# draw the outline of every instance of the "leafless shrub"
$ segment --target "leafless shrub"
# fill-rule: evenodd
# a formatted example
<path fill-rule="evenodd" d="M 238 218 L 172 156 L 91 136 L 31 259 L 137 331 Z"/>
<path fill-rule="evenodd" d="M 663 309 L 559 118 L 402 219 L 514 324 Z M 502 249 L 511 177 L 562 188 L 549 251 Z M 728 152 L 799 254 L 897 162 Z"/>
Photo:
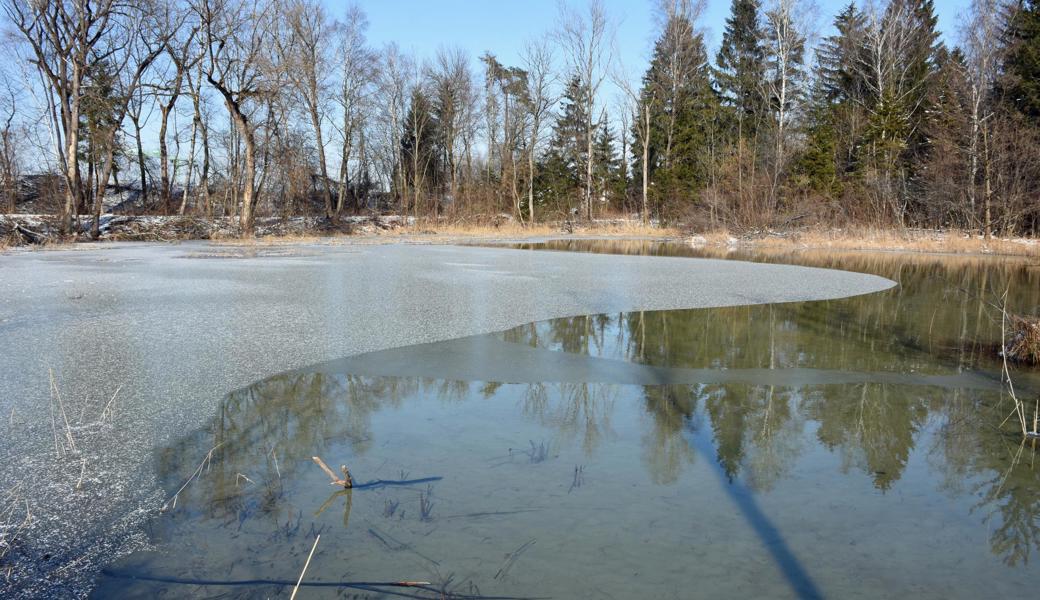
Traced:
<path fill-rule="evenodd" d="M 1010 338 L 1004 346 L 1004 355 L 1010 360 L 1017 362 L 1034 365 L 1040 365 L 1040 318 L 1009 315 L 1008 324 L 1010 328 Z"/>

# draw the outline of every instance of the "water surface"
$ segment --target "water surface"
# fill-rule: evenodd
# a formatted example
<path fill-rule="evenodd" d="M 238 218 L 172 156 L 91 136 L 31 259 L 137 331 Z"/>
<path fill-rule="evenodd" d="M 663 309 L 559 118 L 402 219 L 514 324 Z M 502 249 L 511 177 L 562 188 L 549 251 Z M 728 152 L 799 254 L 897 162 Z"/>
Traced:
<path fill-rule="evenodd" d="M 500 333 L 361 355 L 275 376 L 228 395 L 209 426 L 182 438 L 158 457 L 160 479 L 171 496 L 170 508 L 150 524 L 156 551 L 133 555 L 106 570 L 95 595 L 265 597 L 288 593 L 319 533 L 321 540 L 305 577 L 309 597 L 687 598 L 750 595 L 765 597 L 983 597 L 1029 593 L 1040 574 L 1040 485 L 1033 447 L 1021 443 L 999 375 L 997 297 L 1008 289 L 1010 310 L 1035 313 L 1040 303 L 1040 270 L 1028 261 L 892 255 L 804 255 L 743 257 L 872 272 L 900 282 L 892 291 L 842 300 L 719 309 L 586 315 L 531 324 Z M 566 244 L 555 249 L 692 256 L 703 252 L 674 244 Z M 350 467 L 359 488 L 339 491 L 310 460 L 313 455 Z M 1040 380 L 1032 370 L 1014 370 L 1019 393 L 1036 399 Z M 406 587 L 383 585 L 408 580 L 430 584 Z"/>

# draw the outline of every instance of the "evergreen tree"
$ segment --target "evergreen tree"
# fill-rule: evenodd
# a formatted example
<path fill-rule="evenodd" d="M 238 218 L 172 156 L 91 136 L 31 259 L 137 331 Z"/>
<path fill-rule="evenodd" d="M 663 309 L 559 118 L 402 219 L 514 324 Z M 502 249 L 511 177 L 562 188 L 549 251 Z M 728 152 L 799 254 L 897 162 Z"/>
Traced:
<path fill-rule="evenodd" d="M 816 62 L 814 82 L 807 109 L 806 146 L 795 167 L 796 172 L 810 190 L 834 199 L 841 195 L 845 188 L 846 179 L 856 168 L 856 155 L 861 139 L 863 115 L 862 107 L 867 93 L 858 65 L 863 49 L 861 44 L 866 18 L 852 1 L 834 19 L 835 34 L 823 39 L 816 51 Z"/>
<path fill-rule="evenodd" d="M 834 24 L 837 33 L 823 39 L 816 52 L 817 62 L 816 74 L 822 95 L 816 98 L 829 103 L 838 104 L 863 98 L 864 92 L 862 79 L 856 68 L 856 63 L 862 50 L 860 41 L 865 21 L 864 15 L 857 9 L 855 2 L 851 2 L 835 19 Z"/>
<path fill-rule="evenodd" d="M 910 16 L 914 42 L 907 57 L 906 72 L 911 83 L 913 92 L 905 101 L 909 104 L 908 117 L 909 133 L 907 143 L 907 165 L 912 175 L 916 175 L 919 166 L 926 160 L 929 149 L 927 132 L 931 127 L 930 119 L 936 117 L 938 96 L 942 93 L 938 81 L 939 64 L 948 52 L 940 40 L 940 34 L 933 0 L 893 0 L 890 11 L 903 5 Z"/>
<path fill-rule="evenodd" d="M 627 182 L 624 175 L 623 158 L 617 154 L 615 144 L 616 138 L 604 116 L 597 125 L 593 149 L 595 159 L 594 164 L 594 174 L 596 197 L 602 202 L 614 208 L 621 208 L 627 186 Z"/>
<path fill-rule="evenodd" d="M 717 67 L 715 75 L 724 104 L 731 108 L 737 125 L 736 137 L 746 139 L 754 138 L 765 109 L 761 87 L 765 74 L 765 51 L 762 44 L 764 35 L 760 25 L 760 0 L 732 0 L 731 15 L 727 18 L 721 46 L 716 59 Z"/>
<path fill-rule="evenodd" d="M 1004 61 L 1004 75 L 999 91 L 1004 100 L 1014 111 L 1031 120 L 1035 125 L 1040 117 L 1040 0 L 1023 0 L 1020 6 L 1014 9 L 1009 19 L 1009 25 L 1006 35 L 1006 53 Z"/>
<path fill-rule="evenodd" d="M 561 100 L 561 109 L 554 124 L 551 138 L 538 170 L 536 190 L 537 203 L 565 211 L 577 206 L 582 197 L 585 168 L 587 161 L 586 125 L 589 121 L 586 115 L 586 99 L 588 90 L 577 76 L 573 76 L 568 82 Z"/>
<path fill-rule="evenodd" d="M 663 34 L 656 44 L 650 66 L 643 79 L 642 97 L 651 107 L 651 121 L 649 143 L 648 177 L 653 190 L 651 195 L 659 213 L 680 210 L 694 200 L 706 183 L 709 166 L 709 130 L 716 114 L 719 100 L 713 88 L 703 37 L 684 16 L 674 16 L 666 27 Z M 642 128 L 633 127 L 633 148 L 642 146 Z M 641 167 L 634 172 L 641 173 Z"/>
<path fill-rule="evenodd" d="M 829 84 L 822 78 L 818 77 L 810 97 L 806 130 L 806 146 L 796 161 L 794 167 L 795 174 L 801 179 L 802 186 L 826 197 L 833 198 L 840 196 L 843 188 L 839 165 L 841 161 L 838 145 L 839 109 L 840 103 L 835 103 L 831 100 L 833 91 Z"/>

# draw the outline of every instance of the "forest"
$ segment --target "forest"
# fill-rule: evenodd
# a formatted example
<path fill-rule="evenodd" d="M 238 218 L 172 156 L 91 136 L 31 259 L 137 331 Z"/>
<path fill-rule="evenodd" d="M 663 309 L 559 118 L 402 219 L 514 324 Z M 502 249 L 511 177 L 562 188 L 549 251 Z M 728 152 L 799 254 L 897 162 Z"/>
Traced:
<path fill-rule="evenodd" d="M 256 216 L 390 214 L 429 219 L 478 218 L 505 214 L 521 223 L 627 216 L 703 230 L 802 226 L 955 229 L 981 236 L 1035 236 L 1040 230 L 1040 0 L 971 0 L 956 32 L 940 32 L 933 0 L 853 2 L 824 16 L 810 0 L 732 0 L 717 52 L 710 52 L 702 19 L 704 5 L 696 0 L 657 0 L 646 4 L 657 26 L 645 69 L 623 64 L 615 51 L 616 20 L 599 1 L 559 5 L 559 18 L 531 36 L 516 64 L 504 64 L 491 47 L 477 57 L 447 41 L 432 58 L 414 57 L 393 43 L 377 47 L 366 39 L 367 17 L 357 5 L 333 15 L 319 0 L 1 0 L 4 62 L 0 70 L 0 211 L 53 213 L 65 234 L 83 227 L 97 237 L 100 217 L 114 207 L 140 214 L 234 217 L 243 233 L 251 232 Z"/>

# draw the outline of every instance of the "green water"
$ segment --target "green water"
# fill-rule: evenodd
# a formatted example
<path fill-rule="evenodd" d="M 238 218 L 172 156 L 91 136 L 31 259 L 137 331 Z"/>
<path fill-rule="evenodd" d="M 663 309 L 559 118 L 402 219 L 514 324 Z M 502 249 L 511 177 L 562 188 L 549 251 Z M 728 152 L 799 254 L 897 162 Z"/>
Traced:
<path fill-rule="evenodd" d="M 171 497 L 194 475 L 169 508 L 150 524 L 156 551 L 134 555 L 107 569 L 94 594 L 119 597 L 192 596 L 268 597 L 288 595 L 320 533 L 300 597 L 688 598 L 693 597 L 987 597 L 1031 594 L 1040 575 L 1040 474 L 1035 450 L 1017 432 L 995 354 L 1000 341 L 999 295 L 1008 289 L 1010 311 L 1040 313 L 1040 268 L 1028 261 L 892 255 L 802 255 L 741 257 L 874 272 L 901 284 L 884 293 L 836 301 L 720 309 L 592 315 L 535 323 L 501 333 L 361 355 L 274 377 L 227 396 L 209 427 L 185 437 L 158 457 L 159 476 Z M 552 249 L 696 256 L 705 252 L 677 245 L 569 242 Z M 358 488 L 349 492 L 334 488 L 310 457 L 349 466 Z M 1040 391 L 1037 371 L 1014 369 L 1018 395 L 1036 400 Z M 401 580 L 430 582 L 414 588 L 379 585 Z"/>

